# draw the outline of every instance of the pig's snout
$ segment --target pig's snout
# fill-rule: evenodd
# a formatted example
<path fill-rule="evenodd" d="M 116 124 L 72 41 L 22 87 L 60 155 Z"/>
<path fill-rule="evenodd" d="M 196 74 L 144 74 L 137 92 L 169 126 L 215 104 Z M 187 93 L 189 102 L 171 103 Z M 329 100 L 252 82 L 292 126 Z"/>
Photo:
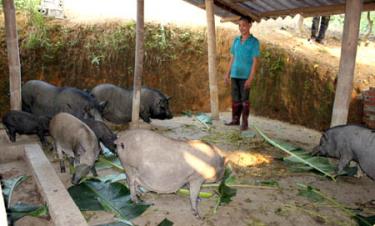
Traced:
<path fill-rule="evenodd" d="M 81 180 L 83 178 L 88 174 L 91 168 L 91 167 L 85 164 L 80 164 L 82 165 L 78 165 L 75 169 L 75 171 L 73 175 L 71 183 L 74 184 L 78 184 Z"/>
<path fill-rule="evenodd" d="M 320 146 L 319 145 L 315 147 L 312 149 L 312 152 L 310 152 L 311 155 L 316 156 L 320 154 Z"/>

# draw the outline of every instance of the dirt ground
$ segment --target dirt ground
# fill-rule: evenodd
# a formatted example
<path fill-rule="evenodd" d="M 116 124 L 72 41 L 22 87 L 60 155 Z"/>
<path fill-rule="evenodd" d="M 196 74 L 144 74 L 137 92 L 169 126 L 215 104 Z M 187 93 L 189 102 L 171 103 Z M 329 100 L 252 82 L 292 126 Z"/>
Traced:
<path fill-rule="evenodd" d="M 371 201 L 375 199 L 375 182 L 364 176 L 360 178 L 352 177 L 339 177 L 336 182 L 320 175 L 310 172 L 297 173 L 291 172 L 288 165 L 277 159 L 286 155 L 279 150 L 267 144 L 257 135 L 251 138 L 241 138 L 238 127 L 229 128 L 223 125 L 223 120 L 229 120 L 231 113 L 221 113 L 221 120 L 214 123 L 210 130 L 193 117 L 176 117 L 171 120 L 154 120 L 149 128 L 170 137 L 181 139 L 204 139 L 218 146 L 228 154 L 237 184 L 251 185 L 249 188 L 237 188 L 237 194 L 229 204 L 219 207 L 216 213 L 212 213 L 217 202 L 215 198 L 202 199 L 199 205 L 199 210 L 203 220 L 196 219 L 192 214 L 188 197 L 174 194 L 164 194 L 146 193 L 142 200 L 154 204 L 143 214 L 132 221 L 137 225 L 158 225 L 165 217 L 177 225 L 298 225 L 357 225 L 343 211 L 326 203 L 315 203 L 304 197 L 298 195 L 298 183 L 313 186 L 345 206 L 354 209 L 363 209 L 363 214 L 375 215 L 375 206 Z M 282 140 L 309 150 L 319 142 L 320 133 L 316 131 L 265 118 L 250 116 L 251 125 L 255 125 L 273 139 Z M 12 202 L 23 201 L 37 204 L 42 202 L 33 179 L 29 178 L 19 186 L 15 192 Z M 5 179 L 19 175 L 31 175 L 30 171 L 22 160 L 0 165 L 0 173 Z M 84 213 L 90 225 L 96 225 L 106 223 L 114 218 L 111 214 L 101 212 Z M 29 217 L 19 220 L 16 225 L 52 225 L 48 219 L 37 219 Z M 68 174 L 60 174 L 58 164 L 54 161 L 55 168 L 66 187 L 70 186 L 70 178 Z M 261 186 L 268 181 L 279 184 L 277 187 Z M 98 171 L 99 175 L 108 174 L 108 171 Z M 53 161 L 51 153 L 46 151 L 47 156 Z M 205 188 L 202 190 L 213 191 L 216 188 Z M 255 133 L 253 127 L 250 131 Z"/>

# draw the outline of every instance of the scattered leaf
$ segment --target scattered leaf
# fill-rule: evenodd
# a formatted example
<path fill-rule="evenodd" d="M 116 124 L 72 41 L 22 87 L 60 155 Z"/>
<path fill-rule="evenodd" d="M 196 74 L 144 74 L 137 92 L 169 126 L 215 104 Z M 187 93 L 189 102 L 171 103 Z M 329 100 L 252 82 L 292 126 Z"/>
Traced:
<path fill-rule="evenodd" d="M 375 225 L 375 215 L 367 217 L 365 217 L 361 215 L 358 214 L 353 217 L 356 222 L 357 220 L 358 226 L 371 226 Z"/>
<path fill-rule="evenodd" d="M 303 186 L 299 185 L 298 189 L 299 191 L 298 195 L 303 196 L 315 202 L 322 202 L 324 199 L 317 191 L 316 189 L 310 186 Z"/>
<path fill-rule="evenodd" d="M 255 183 L 263 186 L 275 187 L 279 187 L 279 183 L 275 180 L 269 179 L 271 180 L 266 180 L 258 181 Z"/>
<path fill-rule="evenodd" d="M 103 182 L 99 180 L 95 179 L 90 179 L 69 188 L 68 191 L 78 207 L 79 207 L 81 211 L 88 211 L 103 210 L 110 211 L 120 219 L 127 222 L 132 219 L 142 214 L 149 206 L 149 205 L 143 203 L 135 204 L 131 201 L 129 189 L 123 184 L 118 182 L 111 183 L 107 182 Z"/>
<path fill-rule="evenodd" d="M 16 221 L 21 218 L 25 216 L 39 217 L 43 217 L 48 216 L 48 209 L 46 205 L 36 205 L 24 203 L 16 203 L 16 204 L 8 208 L 8 213 L 12 221 Z"/>
<path fill-rule="evenodd" d="M 212 122 L 212 118 L 206 114 L 204 113 L 198 113 L 196 116 L 197 120 L 204 124 L 210 124 L 211 126 Z"/>
<path fill-rule="evenodd" d="M 226 203 L 226 204 L 232 201 L 232 197 L 233 197 L 236 195 L 237 191 L 236 189 L 230 187 L 225 183 L 228 181 L 233 181 L 232 175 L 231 174 L 232 172 L 230 168 L 228 166 L 225 170 L 224 177 L 218 188 L 219 196 L 218 205 L 221 205 L 222 203 Z"/>
<path fill-rule="evenodd" d="M 24 181 L 30 177 L 27 176 L 20 176 L 18 177 L 5 180 L 2 180 L 3 187 L 2 188 L 3 193 L 5 200 L 6 204 L 9 208 L 10 204 L 12 195 L 15 188 L 17 186 Z"/>
<path fill-rule="evenodd" d="M 166 217 L 162 222 L 157 225 L 160 226 L 172 226 L 174 223 L 168 219 Z"/>
<path fill-rule="evenodd" d="M 104 169 L 109 168 L 114 168 L 119 171 L 122 172 L 124 172 L 124 170 L 118 157 L 114 156 L 106 157 L 101 157 L 101 155 L 95 165 L 96 170 Z"/>
<path fill-rule="evenodd" d="M 202 198 L 209 198 L 213 196 L 213 193 L 209 192 L 199 192 L 199 197 Z M 178 190 L 177 193 L 177 194 L 184 195 L 190 195 L 190 191 L 188 189 L 184 189 L 182 188 Z"/>

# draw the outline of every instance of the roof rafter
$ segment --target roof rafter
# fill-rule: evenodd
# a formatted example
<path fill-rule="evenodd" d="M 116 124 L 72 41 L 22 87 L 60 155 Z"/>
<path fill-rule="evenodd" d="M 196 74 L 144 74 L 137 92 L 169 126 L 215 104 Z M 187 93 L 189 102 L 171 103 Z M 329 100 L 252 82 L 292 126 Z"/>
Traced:
<path fill-rule="evenodd" d="M 318 7 L 310 7 L 294 9 L 283 10 L 275 11 L 271 11 L 259 14 L 261 18 L 267 17 L 271 17 L 275 18 L 276 17 L 300 14 L 306 17 L 310 16 L 329 15 L 340 14 L 345 13 L 345 5 L 341 4 L 337 4 L 339 5 L 322 6 Z M 368 11 L 375 10 L 375 3 L 365 3 L 363 6 L 363 11 Z"/>

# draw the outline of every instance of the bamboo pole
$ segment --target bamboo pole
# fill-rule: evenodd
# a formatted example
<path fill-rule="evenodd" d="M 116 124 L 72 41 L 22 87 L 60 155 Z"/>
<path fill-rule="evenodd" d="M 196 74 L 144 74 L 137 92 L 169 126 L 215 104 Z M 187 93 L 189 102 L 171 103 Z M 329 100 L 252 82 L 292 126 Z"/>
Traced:
<path fill-rule="evenodd" d="M 139 126 L 140 98 L 141 94 L 142 77 L 143 71 L 144 47 L 144 0 L 137 0 L 137 11 L 136 34 L 136 39 L 135 66 L 134 75 L 133 88 L 132 111 L 132 119 L 131 126 L 134 128 L 138 128 Z"/>
<path fill-rule="evenodd" d="M 208 61 L 209 81 L 210 97 L 211 111 L 211 115 L 213 119 L 217 120 L 219 119 L 219 115 L 218 92 L 217 80 L 216 59 L 216 36 L 215 31 L 214 8 L 214 4 L 213 0 L 206 0 L 205 3 L 206 7 L 207 25 L 208 30 L 207 34 L 208 38 Z"/>
<path fill-rule="evenodd" d="M 10 106 L 11 110 L 21 110 L 22 101 L 21 94 L 21 70 L 19 52 L 18 39 L 16 23 L 15 8 L 13 0 L 3 0 L 3 6 L 5 23 L 6 37 L 7 49 L 9 72 L 9 77 L 10 99 Z"/>
<path fill-rule="evenodd" d="M 346 124 L 348 116 L 349 108 L 353 86 L 353 81 L 356 57 L 358 40 L 361 12 L 363 5 L 363 0 L 346 0 L 346 10 L 345 14 L 343 35 L 342 42 L 342 47 L 338 77 L 334 103 L 331 122 L 331 127 Z"/>

